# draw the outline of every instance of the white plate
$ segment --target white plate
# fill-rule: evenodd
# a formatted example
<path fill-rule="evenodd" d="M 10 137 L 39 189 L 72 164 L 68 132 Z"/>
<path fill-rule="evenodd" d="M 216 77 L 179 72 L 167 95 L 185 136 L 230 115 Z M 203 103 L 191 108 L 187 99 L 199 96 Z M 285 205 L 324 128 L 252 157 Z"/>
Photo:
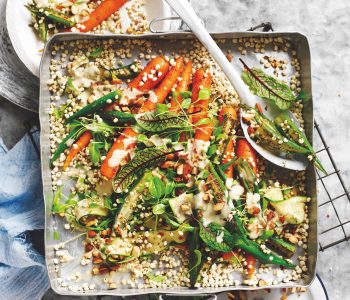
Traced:
<path fill-rule="evenodd" d="M 320 277 L 317 274 L 317 276 L 311 285 L 306 292 L 288 295 L 288 300 L 329 300 L 329 298 L 325 287 Z M 247 292 L 247 300 L 280 300 L 283 292 L 279 289 L 272 289 L 269 291 L 261 290 L 253 292 Z"/>
<path fill-rule="evenodd" d="M 29 0 L 8 0 L 6 10 L 6 20 L 8 32 L 13 46 L 19 58 L 25 65 L 35 76 L 39 77 L 39 69 L 41 57 L 41 51 L 44 47 L 44 43 L 38 38 L 33 29 L 28 26 L 31 21 L 31 16 L 28 10 L 24 6 Z M 144 9 L 146 13 L 148 20 L 151 20 L 157 17 L 169 16 L 170 12 L 170 8 L 161 0 L 147 0 Z"/>

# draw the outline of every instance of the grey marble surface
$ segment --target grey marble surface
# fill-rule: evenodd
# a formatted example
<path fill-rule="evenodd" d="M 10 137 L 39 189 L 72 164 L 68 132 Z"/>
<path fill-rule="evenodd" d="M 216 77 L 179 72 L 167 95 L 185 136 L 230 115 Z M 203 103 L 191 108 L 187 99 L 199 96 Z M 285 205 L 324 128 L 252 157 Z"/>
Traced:
<path fill-rule="evenodd" d="M 350 89 L 349 85 L 350 69 L 350 1 L 338 0 L 311 0 L 307 1 L 297 0 L 292 1 L 282 0 L 214 0 L 192 0 L 192 4 L 210 31 L 235 31 L 244 30 L 259 23 L 268 21 L 272 22 L 274 29 L 278 31 L 298 31 L 305 34 L 309 39 L 312 56 L 313 90 L 315 109 L 315 117 L 320 125 L 343 176 L 348 190 L 350 186 L 350 123 L 348 116 L 350 109 Z M 347 287 L 350 280 L 350 251 L 348 242 L 344 243 L 319 253 L 318 272 L 324 281 L 331 299 L 350 299 Z M 23 132 L 23 119 L 30 119 L 32 115 L 21 110 L 0 100 L 0 134 L 10 147 L 19 139 Z M 332 224 L 338 224 L 332 209 L 328 207 L 319 210 L 319 226 L 321 230 L 327 228 Z M 343 220 L 350 216 L 350 204 L 344 199 L 335 203 Z M 326 195 L 320 186 L 320 203 L 324 202 Z M 339 193 L 339 186 L 333 184 L 332 193 Z M 56 299 L 50 291 L 44 298 L 49 299 Z M 335 237 L 325 235 L 320 239 L 331 239 Z M 350 225 L 347 229 L 350 235 Z"/>

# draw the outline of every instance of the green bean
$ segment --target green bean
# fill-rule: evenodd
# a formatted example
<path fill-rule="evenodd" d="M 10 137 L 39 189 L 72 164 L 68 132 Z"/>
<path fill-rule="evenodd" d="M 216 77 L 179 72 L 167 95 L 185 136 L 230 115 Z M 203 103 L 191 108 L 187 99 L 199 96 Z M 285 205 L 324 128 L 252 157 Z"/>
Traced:
<path fill-rule="evenodd" d="M 92 103 L 87 105 L 83 108 L 75 113 L 70 117 L 66 120 L 66 124 L 71 122 L 76 119 L 93 113 L 101 109 L 107 104 L 108 104 L 109 100 L 112 100 L 113 103 L 117 97 L 118 99 L 121 95 L 121 91 L 117 90 L 116 90 L 98 99 Z"/>
<path fill-rule="evenodd" d="M 74 141 L 82 135 L 86 130 L 84 127 L 75 127 L 62 141 L 58 146 L 57 149 L 52 157 L 50 161 L 50 165 L 52 165 L 54 161 L 58 160 L 57 159 L 60 155 L 62 153 L 69 147 L 66 143 L 70 140 L 74 140 Z"/>

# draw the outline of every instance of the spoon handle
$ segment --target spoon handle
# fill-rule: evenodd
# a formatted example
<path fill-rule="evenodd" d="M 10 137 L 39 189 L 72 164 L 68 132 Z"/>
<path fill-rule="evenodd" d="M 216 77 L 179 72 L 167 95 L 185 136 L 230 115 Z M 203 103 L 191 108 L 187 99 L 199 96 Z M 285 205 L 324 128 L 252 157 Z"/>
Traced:
<path fill-rule="evenodd" d="M 253 106 L 255 105 L 255 99 L 252 95 L 248 90 L 237 71 L 233 67 L 227 59 L 223 52 L 218 46 L 205 28 L 193 9 L 189 2 L 184 0 L 165 0 L 171 7 L 183 20 L 196 36 L 202 43 L 213 57 L 221 68 L 236 91 L 241 99 L 241 102 Z"/>

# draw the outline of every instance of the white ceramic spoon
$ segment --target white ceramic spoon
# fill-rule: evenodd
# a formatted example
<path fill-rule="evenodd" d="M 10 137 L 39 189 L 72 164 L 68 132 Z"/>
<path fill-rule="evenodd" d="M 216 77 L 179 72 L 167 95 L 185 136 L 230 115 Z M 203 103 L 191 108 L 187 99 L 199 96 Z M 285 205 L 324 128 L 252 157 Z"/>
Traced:
<path fill-rule="evenodd" d="M 191 6 L 187 1 L 183 0 L 165 0 L 171 7 L 183 20 L 202 43 L 214 58 L 225 74 L 240 97 L 242 103 L 254 107 L 257 102 L 261 102 L 262 100 L 251 93 L 248 88 L 242 80 L 239 73 L 236 71 L 207 31 Z M 252 140 L 247 132 L 248 126 L 241 121 L 241 124 L 245 137 L 256 151 L 266 159 L 278 166 L 294 170 L 305 170 L 308 164 L 307 160 L 304 156 L 296 155 L 290 158 L 282 157 L 276 155 L 264 149 Z M 267 114 L 267 116 L 273 119 L 277 112 L 270 108 Z"/>

